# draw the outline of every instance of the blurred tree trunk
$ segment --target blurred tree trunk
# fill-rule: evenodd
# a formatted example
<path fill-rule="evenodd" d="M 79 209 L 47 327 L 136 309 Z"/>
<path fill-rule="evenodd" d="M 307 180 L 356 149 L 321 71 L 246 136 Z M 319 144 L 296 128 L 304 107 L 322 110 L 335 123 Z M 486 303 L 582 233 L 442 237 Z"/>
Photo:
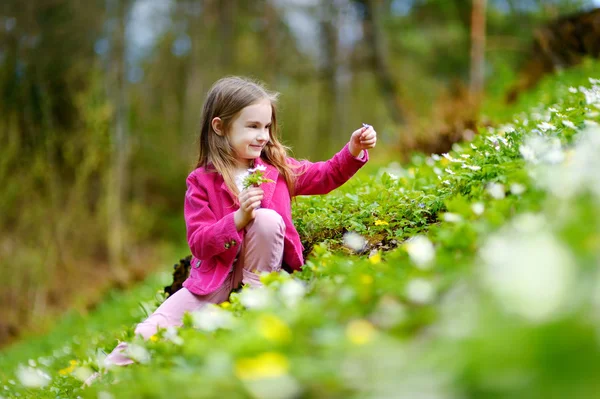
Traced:
<path fill-rule="evenodd" d="M 392 120 L 398 125 L 404 124 L 405 120 L 402 109 L 397 85 L 389 68 L 388 61 L 388 54 L 383 31 L 381 28 L 382 22 L 380 16 L 380 0 L 360 0 L 364 9 L 364 18 L 363 23 L 364 37 L 371 54 L 369 61 L 379 83 L 389 113 Z"/>
<path fill-rule="evenodd" d="M 322 61 L 320 77 L 319 94 L 318 121 L 317 134 L 329 141 L 327 148 L 321 148 L 321 151 L 329 152 L 329 149 L 334 147 L 337 141 L 337 136 L 334 130 L 338 122 L 337 113 L 338 92 L 337 81 L 338 46 L 337 9 L 333 2 L 323 2 L 320 12 L 320 34 L 322 54 L 321 57 Z M 323 152 L 319 156 L 326 156 Z"/>
<path fill-rule="evenodd" d="M 117 278 L 126 277 L 123 267 L 126 232 L 126 225 L 124 213 L 125 195 L 127 187 L 127 166 L 129 154 L 128 104 L 127 99 L 126 62 L 126 28 L 130 2 L 119 0 L 106 0 L 107 12 L 108 17 L 114 21 L 114 29 L 109 35 L 111 46 L 108 61 L 107 85 L 108 97 L 114 105 L 111 170 L 107 192 L 108 200 L 108 212 L 109 224 L 108 235 L 109 257 L 111 268 Z"/>
<path fill-rule="evenodd" d="M 222 71 L 226 73 L 231 73 L 233 65 L 233 56 L 235 53 L 235 38 L 234 33 L 236 4 L 235 0 L 220 0 L 217 6 L 220 35 L 220 60 Z"/>
<path fill-rule="evenodd" d="M 266 24 L 265 31 L 265 40 L 263 40 L 265 57 L 265 79 L 268 85 L 274 88 L 276 79 L 278 64 L 278 40 L 277 40 L 279 20 L 276 8 L 272 1 L 268 0 L 264 0 L 264 16 Z"/>
<path fill-rule="evenodd" d="M 470 77 L 470 93 L 475 104 L 478 104 L 482 97 L 484 84 L 485 52 L 485 44 L 486 0 L 473 0 L 471 18 L 471 49 L 470 56 L 471 60 Z"/>

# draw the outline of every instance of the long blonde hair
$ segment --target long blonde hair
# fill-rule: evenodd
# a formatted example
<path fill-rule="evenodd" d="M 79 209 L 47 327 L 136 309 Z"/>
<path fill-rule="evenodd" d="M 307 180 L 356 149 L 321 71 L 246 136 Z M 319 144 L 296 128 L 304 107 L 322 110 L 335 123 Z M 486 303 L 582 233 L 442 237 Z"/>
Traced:
<path fill-rule="evenodd" d="M 239 191 L 234 181 L 233 171 L 236 164 L 235 154 L 229 142 L 228 135 L 233 121 L 242 109 L 262 99 L 269 99 L 272 109 L 272 119 L 269 131 L 270 138 L 261 154 L 261 158 L 267 163 L 276 167 L 285 180 L 291 196 L 293 196 L 295 177 L 291 167 L 286 161 L 288 148 L 281 143 L 278 138 L 276 111 L 276 104 L 279 93 L 267 91 L 262 84 L 243 77 L 232 76 L 219 79 L 210 89 L 203 107 L 200 130 L 199 143 L 199 155 L 196 168 L 203 167 L 209 171 L 212 163 L 213 168 L 221 174 L 228 188 L 234 193 L 239 194 Z M 222 121 L 224 135 L 217 135 L 212 126 L 212 120 L 218 116 Z"/>

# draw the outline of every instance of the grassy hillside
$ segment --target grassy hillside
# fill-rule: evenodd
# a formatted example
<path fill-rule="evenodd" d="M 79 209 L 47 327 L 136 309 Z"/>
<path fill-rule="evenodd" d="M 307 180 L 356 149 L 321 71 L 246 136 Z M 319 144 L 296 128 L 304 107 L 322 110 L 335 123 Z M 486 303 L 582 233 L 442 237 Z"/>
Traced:
<path fill-rule="evenodd" d="M 138 301 L 150 312 L 161 300 L 154 295 L 169 277 L 153 278 L 140 288 L 111 298 L 91 316 L 67 318 L 61 332 L 5 350 L 0 361 L 1 397 L 163 398 L 214 397 L 304 398 L 465 397 L 482 398 L 593 397 L 600 388 L 599 308 L 600 304 L 600 158 L 600 64 L 588 61 L 578 68 L 547 79 L 510 110 L 490 105 L 487 114 L 497 125 L 470 143 L 462 143 L 443 156 L 414 155 L 410 165 L 370 166 L 329 196 L 300 198 L 293 209 L 297 227 L 312 254 L 301 273 L 262 276 L 268 288 L 232 294 L 229 302 L 189 316 L 183 329 L 164 331 L 146 343 L 131 335 L 134 322 L 143 318 Z M 128 340 L 140 364 L 111 370 L 89 388 L 81 389 L 81 380 L 102 365 L 103 351 L 111 351 L 118 338 Z"/>

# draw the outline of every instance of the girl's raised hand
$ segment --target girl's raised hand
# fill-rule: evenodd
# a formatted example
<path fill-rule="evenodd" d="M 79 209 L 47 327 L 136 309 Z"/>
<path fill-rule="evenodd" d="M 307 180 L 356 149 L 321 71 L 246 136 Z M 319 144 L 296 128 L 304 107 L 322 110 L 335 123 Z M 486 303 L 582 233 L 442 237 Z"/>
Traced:
<path fill-rule="evenodd" d="M 377 134 L 373 127 L 369 125 L 363 124 L 363 127 L 353 132 L 349 144 L 349 148 L 350 152 L 354 157 L 358 157 L 361 153 L 361 151 L 375 147 L 377 139 Z"/>
<path fill-rule="evenodd" d="M 255 209 L 259 207 L 264 195 L 263 190 L 259 187 L 251 186 L 241 192 L 238 196 L 238 200 L 240 204 L 240 208 L 234 213 L 234 219 L 237 229 L 240 230 L 248 224 L 255 216 Z"/>

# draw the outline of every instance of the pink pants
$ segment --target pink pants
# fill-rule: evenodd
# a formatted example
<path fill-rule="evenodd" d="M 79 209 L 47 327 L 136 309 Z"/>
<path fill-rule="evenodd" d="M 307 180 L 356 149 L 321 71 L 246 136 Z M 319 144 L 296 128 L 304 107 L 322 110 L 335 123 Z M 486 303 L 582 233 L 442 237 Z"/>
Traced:
<path fill-rule="evenodd" d="M 240 282 L 255 287 L 263 286 L 255 272 L 266 272 L 277 271 L 281 270 L 284 243 L 285 225 L 281 216 L 271 209 L 257 209 L 255 219 L 246 226 L 246 234 L 238 253 L 238 257 L 222 286 L 213 293 L 206 295 L 195 295 L 185 288 L 182 288 L 163 302 L 152 315 L 136 326 L 135 333 L 141 335 L 144 339 L 148 339 L 157 332 L 158 328 L 165 328 L 171 326 L 181 327 L 184 313 L 196 311 L 208 303 L 221 303 L 228 300 L 231 292 L 234 288 L 239 286 Z M 135 362 L 126 356 L 127 343 L 121 342 L 106 358 L 107 365 L 113 364 L 121 366 Z"/>

